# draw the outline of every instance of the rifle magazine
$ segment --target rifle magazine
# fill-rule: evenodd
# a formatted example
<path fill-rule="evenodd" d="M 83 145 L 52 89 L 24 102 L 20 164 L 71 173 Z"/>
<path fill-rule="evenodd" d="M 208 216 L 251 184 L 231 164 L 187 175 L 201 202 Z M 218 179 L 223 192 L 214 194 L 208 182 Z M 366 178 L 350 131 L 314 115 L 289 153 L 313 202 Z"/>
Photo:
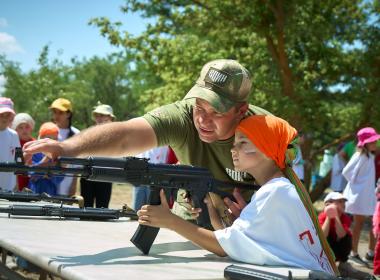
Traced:
<path fill-rule="evenodd" d="M 151 247 L 159 231 L 159 228 L 152 227 L 143 225 L 139 225 L 136 231 L 130 240 L 144 255 L 148 255 Z"/>

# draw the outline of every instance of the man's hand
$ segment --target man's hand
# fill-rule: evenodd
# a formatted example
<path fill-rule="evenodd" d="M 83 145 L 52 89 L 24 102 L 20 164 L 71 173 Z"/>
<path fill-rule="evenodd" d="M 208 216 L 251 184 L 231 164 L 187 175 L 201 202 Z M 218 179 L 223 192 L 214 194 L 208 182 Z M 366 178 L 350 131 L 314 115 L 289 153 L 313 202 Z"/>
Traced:
<path fill-rule="evenodd" d="M 176 219 L 181 219 L 175 215 L 171 212 L 163 189 L 161 189 L 160 192 L 161 205 L 143 205 L 140 210 L 137 211 L 138 218 L 138 222 L 142 225 L 153 226 L 151 227 L 167 228 L 171 229 L 172 225 L 174 224 Z"/>
<path fill-rule="evenodd" d="M 240 193 L 240 189 L 236 188 L 235 188 L 233 192 L 233 195 L 236 201 L 237 202 L 234 202 L 230 199 L 228 197 L 224 198 L 224 202 L 228 208 L 228 210 L 234 218 L 235 219 L 239 217 L 241 212 L 243 209 L 247 204 L 244 199 Z"/>
<path fill-rule="evenodd" d="M 24 159 L 27 164 L 31 164 L 31 159 L 33 154 L 41 152 L 45 154 L 49 159 L 55 160 L 60 156 L 64 154 L 64 150 L 61 142 L 47 138 L 28 142 L 23 146 L 23 151 Z"/>

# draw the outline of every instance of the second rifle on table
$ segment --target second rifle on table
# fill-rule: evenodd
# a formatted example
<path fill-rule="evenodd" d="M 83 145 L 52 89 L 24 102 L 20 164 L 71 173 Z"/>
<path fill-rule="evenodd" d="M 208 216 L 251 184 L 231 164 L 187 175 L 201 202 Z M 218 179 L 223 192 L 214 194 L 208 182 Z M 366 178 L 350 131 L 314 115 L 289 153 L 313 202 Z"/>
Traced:
<path fill-rule="evenodd" d="M 7 213 L 9 217 L 14 216 L 37 216 L 48 217 L 71 218 L 78 218 L 86 220 L 101 220 L 118 219 L 122 217 L 128 217 L 132 219 L 137 219 L 137 215 L 136 212 L 126 206 L 125 206 L 120 210 L 104 208 L 93 208 L 91 207 L 79 208 L 58 206 L 48 205 L 41 206 L 37 205 L 11 205 L 7 207 L 0 207 L 0 213 Z"/>
<path fill-rule="evenodd" d="M 70 197 L 55 195 L 57 196 L 46 194 L 48 193 L 40 193 L 42 194 L 25 191 L 20 192 L 6 191 L 1 191 L 0 189 L 0 199 L 4 199 L 9 201 L 28 202 L 38 201 L 55 202 L 70 204 L 76 203 L 81 208 L 85 207 L 84 206 L 84 201 L 82 196 L 76 196 Z"/>

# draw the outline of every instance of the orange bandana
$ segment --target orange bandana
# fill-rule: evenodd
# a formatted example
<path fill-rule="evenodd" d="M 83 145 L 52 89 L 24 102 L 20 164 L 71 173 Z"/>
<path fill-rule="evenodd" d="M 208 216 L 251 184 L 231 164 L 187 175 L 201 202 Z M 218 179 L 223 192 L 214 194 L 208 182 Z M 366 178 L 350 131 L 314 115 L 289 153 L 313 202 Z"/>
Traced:
<path fill-rule="evenodd" d="M 54 135 L 58 136 L 59 131 L 59 127 L 55 124 L 51 122 L 46 122 L 41 125 L 39 132 L 39 136 L 40 138 L 44 137 L 48 135 Z"/>
<path fill-rule="evenodd" d="M 285 154 L 288 146 L 297 135 L 296 129 L 289 125 L 289 123 L 282 119 L 274 116 L 264 115 L 254 115 L 242 120 L 238 126 L 237 129 L 246 135 L 258 149 L 268 157 L 274 160 L 277 165 L 283 170 L 285 167 Z"/>

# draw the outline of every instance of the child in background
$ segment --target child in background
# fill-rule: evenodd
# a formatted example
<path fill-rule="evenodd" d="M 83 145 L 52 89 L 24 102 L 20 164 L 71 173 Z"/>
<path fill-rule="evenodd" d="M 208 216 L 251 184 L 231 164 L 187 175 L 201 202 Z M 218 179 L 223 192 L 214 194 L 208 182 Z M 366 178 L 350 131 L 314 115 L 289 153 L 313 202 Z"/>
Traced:
<path fill-rule="evenodd" d="M 84 200 L 84 207 L 94 207 L 94 204 L 98 208 L 108 208 L 111 197 L 112 191 L 112 183 L 110 182 L 91 181 L 81 178 L 80 181 L 80 187 L 81 195 Z M 94 107 L 94 109 L 92 113 L 93 119 L 97 125 L 108 123 L 114 121 L 116 117 L 113 112 L 113 109 L 110 105 L 104 104 L 98 101 L 98 105 Z"/>
<path fill-rule="evenodd" d="M 58 98 L 52 102 L 49 108 L 51 112 L 52 116 L 52 120 L 59 128 L 58 141 L 62 141 L 75 135 L 79 133 L 79 130 L 72 125 L 73 113 L 73 106 L 69 99 L 62 98 Z M 59 185 L 57 191 L 59 195 L 67 196 L 71 196 L 76 193 L 77 185 L 77 178 L 65 176 L 62 181 Z M 66 167 L 73 167 L 73 165 L 69 165 Z"/>
<path fill-rule="evenodd" d="M 376 239 L 376 243 L 374 259 L 373 264 L 373 271 L 374 275 L 379 276 L 380 276 L 380 177 L 377 181 L 376 193 L 377 201 L 376 208 L 375 212 L 373 216 L 373 233 Z"/>
<path fill-rule="evenodd" d="M 331 192 L 325 197 L 324 202 L 325 206 L 323 211 L 319 215 L 319 222 L 322 228 L 323 233 L 327 239 L 329 244 L 335 255 L 337 263 L 339 261 L 338 268 L 341 277 L 351 277 L 357 279 L 363 279 L 369 276 L 367 273 L 357 270 L 347 262 L 352 246 L 352 235 L 350 231 L 351 219 L 345 212 L 345 204 L 347 200 L 340 192 Z"/>
<path fill-rule="evenodd" d="M 25 143 L 31 141 L 35 140 L 32 136 L 32 132 L 34 128 L 35 124 L 35 122 L 31 116 L 29 114 L 25 113 L 18 113 L 15 117 L 12 124 L 12 129 L 13 129 L 17 132 L 20 141 L 21 147 L 23 147 Z M 18 189 L 20 191 L 22 191 L 24 187 L 27 187 L 29 183 L 29 176 L 23 175 L 17 175 Z"/>
<path fill-rule="evenodd" d="M 218 230 L 212 231 L 202 228 L 175 215 L 169 209 L 163 190 L 160 191 L 161 205 L 145 205 L 138 211 L 139 223 L 143 225 L 169 228 L 200 246 L 220 256 L 230 256 L 233 260 L 259 265 L 293 266 L 312 270 L 323 271 L 329 274 L 336 272 L 335 264 L 326 240 L 322 233 L 310 200 L 304 188 L 289 165 L 295 159 L 287 149 L 294 151 L 291 142 L 295 139 L 297 131 L 282 119 L 272 116 L 255 115 L 242 120 L 235 133 L 235 142 L 231 150 L 235 170 L 251 174 L 262 187 L 253 195 L 250 203 L 244 207 L 240 215 L 231 226 L 223 229 L 220 222 L 215 219 L 215 211 L 207 198 L 206 202 L 208 206 L 213 227 Z"/>
<path fill-rule="evenodd" d="M 57 188 L 60 183 L 64 178 L 61 176 L 41 175 L 37 174 L 32 174 L 29 183 L 29 187 L 33 192 L 38 193 L 46 193 L 50 195 L 57 195 Z M 58 140 L 58 134 L 59 130 L 58 126 L 51 122 L 47 122 L 43 124 L 40 127 L 38 139 L 49 138 L 54 140 Z M 50 160 L 42 153 L 38 153 L 33 155 L 32 160 L 33 165 L 45 166 L 50 164 L 51 160 Z"/>
<path fill-rule="evenodd" d="M 13 101 L 9 98 L 4 97 L 0 97 L 0 161 L 3 162 L 10 161 L 14 161 L 15 153 L 15 149 L 20 146 L 19 138 L 17 134 L 14 130 L 9 128 L 15 116 L 14 107 Z M 16 186 L 16 176 L 11 172 L 0 172 L 0 189 L 7 191 L 14 191 Z"/>
<path fill-rule="evenodd" d="M 357 150 L 344 168 L 342 173 L 348 182 L 343 194 L 347 199 L 346 206 L 346 212 L 353 215 L 352 246 L 352 251 L 350 257 L 351 260 L 362 265 L 368 265 L 358 254 L 358 247 L 360 235 L 364 223 L 367 217 L 371 217 L 374 213 L 376 205 L 375 186 L 375 170 L 374 153 L 376 150 L 376 142 L 380 137 L 380 136 L 373 127 L 369 127 L 358 130 L 357 137 L 358 139 Z M 369 261 L 373 261 L 375 241 L 372 231 L 369 231 L 369 240 L 368 251 L 365 257 Z"/>
<path fill-rule="evenodd" d="M 376 148 L 375 163 L 376 176 L 376 180 L 377 182 L 380 178 L 380 141 L 378 141 L 376 142 L 377 150 Z"/>

